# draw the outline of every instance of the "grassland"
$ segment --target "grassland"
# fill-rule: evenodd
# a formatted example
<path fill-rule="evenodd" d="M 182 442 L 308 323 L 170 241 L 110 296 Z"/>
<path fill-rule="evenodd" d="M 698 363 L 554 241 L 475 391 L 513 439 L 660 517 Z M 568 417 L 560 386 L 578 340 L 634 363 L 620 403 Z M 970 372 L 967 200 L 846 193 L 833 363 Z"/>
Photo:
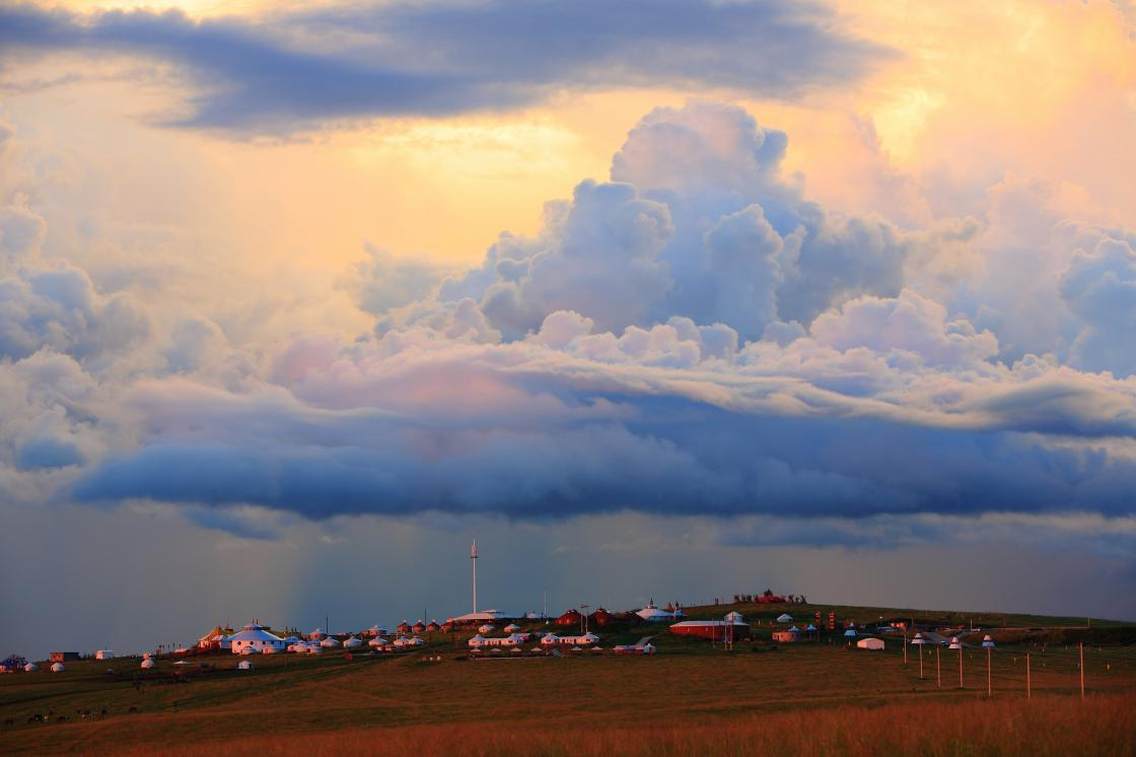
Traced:
<path fill-rule="evenodd" d="M 63 674 L 40 673 L 0 676 L 0 752 L 176 752 L 287 753 L 400 752 L 468 754 L 676 754 L 714 750 L 737 754 L 771 750 L 792 754 L 879 754 L 881 750 L 931 754 L 1058 753 L 1132 754 L 1136 738 L 1136 645 L 1115 643 L 1085 646 L 1086 700 L 1080 700 L 1076 645 L 1029 640 L 1001 646 L 991 657 L 994 696 L 987 700 L 984 650 L 965 650 L 965 688 L 958 689 L 958 653 L 941 650 L 943 688 L 936 683 L 934 650 L 925 650 L 923 680 L 913 652 L 905 665 L 898 641 L 881 654 L 848 650 L 838 639 L 776 647 L 762 640 L 762 613 L 778 614 L 787 608 L 766 606 L 747 613 L 759 622 L 759 639 L 726 652 L 696 640 L 659 636 L 657 657 L 579 656 L 470 661 L 461 652 L 464 638 L 438 637 L 423 652 L 394 656 L 257 656 L 254 671 L 237 671 L 232 655 L 200 658 L 177 668 L 167 659 L 143 675 L 136 659 L 73 662 Z M 650 632 L 640 627 L 624 627 L 605 637 L 605 643 Z M 1025 651 L 1031 652 L 1033 699 L 1025 700 Z M 1050 628 L 1062 625 L 1043 618 L 1017 628 Z M 51 712 L 48 723 L 27 723 L 29 716 Z M 855 608 L 864 621 L 876 609 Z"/>

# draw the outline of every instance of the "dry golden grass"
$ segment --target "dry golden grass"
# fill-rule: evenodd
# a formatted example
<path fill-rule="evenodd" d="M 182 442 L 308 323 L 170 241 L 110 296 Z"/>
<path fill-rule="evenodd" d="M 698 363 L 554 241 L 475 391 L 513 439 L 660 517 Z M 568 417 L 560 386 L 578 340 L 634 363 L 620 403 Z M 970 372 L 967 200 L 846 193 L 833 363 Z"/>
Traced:
<path fill-rule="evenodd" d="M 135 681 L 138 660 L 74 663 L 62 674 L 41 673 L 0 676 L 0 753 L 281 753 L 620 754 L 755 753 L 861 754 L 887 752 L 935 754 L 1130 754 L 1136 737 L 1136 647 L 1086 649 L 1088 701 L 1078 699 L 1077 647 L 1050 647 L 1033 655 L 1034 700 L 1024 699 L 1024 650 L 1005 647 L 992 657 L 994 700 L 985 699 L 985 653 L 968 648 L 966 690 L 957 689 L 957 653 L 943 653 L 943 689 L 936 686 L 933 651 L 925 657 L 926 678 L 920 680 L 915 657 L 904 666 L 901 650 L 891 645 L 884 653 L 848 651 L 842 645 L 806 644 L 766 651 L 760 644 L 728 654 L 701 643 L 661 637 L 656 658 L 606 656 L 469 662 L 447 648 L 441 662 L 427 662 L 416 654 L 388 658 L 278 655 L 257 659 L 254 672 L 237 672 L 231 654 L 210 658 L 217 670 L 193 674 L 190 683 L 173 683 L 168 659 Z M 49 723 L 26 723 L 30 714 L 54 711 Z M 76 711 L 104 709 L 107 716 L 81 720 Z M 108 667 L 130 672 L 125 676 L 108 675 Z"/>
<path fill-rule="evenodd" d="M 940 704 L 893 704 L 870 708 L 844 706 L 747 716 L 713 724 L 658 722 L 649 710 L 642 711 L 642 726 L 593 728 L 579 722 L 566 727 L 553 721 L 538 724 L 509 722 L 357 729 L 321 734 L 264 736 L 162 750 L 171 755 L 227 754 L 232 755 L 446 754 L 451 755 L 677 755 L 700 754 L 856 755 L 907 754 L 932 755 L 1130 755 L 1136 753 L 1136 697 L 1129 695 L 1099 696 L 1084 702 L 1072 697 L 1046 697 L 1033 700 L 975 701 Z M 139 754 L 151 751 L 148 747 L 135 751 Z"/>

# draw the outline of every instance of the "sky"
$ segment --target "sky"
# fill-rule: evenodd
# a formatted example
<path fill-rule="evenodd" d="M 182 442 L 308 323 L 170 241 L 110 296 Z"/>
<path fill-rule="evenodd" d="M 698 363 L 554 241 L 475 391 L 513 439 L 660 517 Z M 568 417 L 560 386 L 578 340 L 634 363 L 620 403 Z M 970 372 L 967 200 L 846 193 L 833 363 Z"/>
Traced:
<path fill-rule="evenodd" d="M 1136 7 L 1125 0 L 961 0 L 952 4 L 754 0 L 307 2 L 75 2 L 0 2 L 0 607 L 0 653 L 139 648 L 191 641 L 217 623 L 263 622 L 340 630 L 468 611 L 468 543 L 478 538 L 481 603 L 515 613 L 588 604 L 627 609 L 652 599 L 693 603 L 771 588 L 820 601 L 933 608 L 988 609 L 1136 619 L 1136 51 Z"/>

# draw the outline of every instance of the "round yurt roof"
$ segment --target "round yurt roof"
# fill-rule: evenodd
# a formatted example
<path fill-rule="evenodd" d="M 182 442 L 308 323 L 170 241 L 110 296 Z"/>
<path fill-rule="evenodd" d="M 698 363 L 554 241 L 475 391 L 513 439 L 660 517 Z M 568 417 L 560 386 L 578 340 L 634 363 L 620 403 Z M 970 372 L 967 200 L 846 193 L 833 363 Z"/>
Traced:
<path fill-rule="evenodd" d="M 725 615 L 724 619 L 729 622 L 735 623 L 743 621 L 743 616 L 736 611 L 731 611 Z"/>
<path fill-rule="evenodd" d="M 337 647 L 341 644 L 339 641 L 331 637 L 327 637 L 320 641 L 320 647 L 331 648 Z"/>
<path fill-rule="evenodd" d="M 66 669 L 63 664 L 59 662 L 54 662 L 50 668 L 51 672 L 62 672 Z"/>
<path fill-rule="evenodd" d="M 154 668 L 155 664 L 154 659 L 148 658 L 141 661 L 140 666 L 143 669 L 149 669 Z"/>
<path fill-rule="evenodd" d="M 29 662 L 24 665 L 24 672 L 34 672 L 39 669 L 35 662 Z"/>
<path fill-rule="evenodd" d="M 514 633 L 520 630 L 520 626 L 513 623 L 509 623 L 503 630 L 508 633 Z"/>
<path fill-rule="evenodd" d="M 789 623 L 793 621 L 792 616 L 787 613 L 784 613 L 776 618 L 777 622 L 782 623 Z"/>
<path fill-rule="evenodd" d="M 279 643 L 284 640 L 258 626 L 254 627 L 246 626 L 243 630 L 235 634 L 227 639 L 231 642 L 266 642 Z"/>

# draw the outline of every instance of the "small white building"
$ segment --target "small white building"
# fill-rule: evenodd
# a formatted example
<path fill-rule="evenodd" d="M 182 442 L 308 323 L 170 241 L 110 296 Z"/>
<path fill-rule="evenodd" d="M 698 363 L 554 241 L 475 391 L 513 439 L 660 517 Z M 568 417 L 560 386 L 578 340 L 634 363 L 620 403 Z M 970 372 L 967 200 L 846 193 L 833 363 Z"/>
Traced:
<path fill-rule="evenodd" d="M 34 672 L 38 670 L 38 666 L 33 662 L 27 662 L 23 668 L 25 672 Z"/>
<path fill-rule="evenodd" d="M 232 653 L 243 655 L 264 653 L 267 648 L 272 650 L 268 653 L 285 651 L 287 645 L 285 640 L 269 632 L 265 627 L 255 623 L 249 623 L 240 631 L 227 638 Z"/>
<path fill-rule="evenodd" d="M 95 660 L 108 660 L 114 658 L 114 652 L 109 649 L 98 649 L 95 654 Z"/>
<path fill-rule="evenodd" d="M 541 638 L 540 643 L 543 647 L 549 648 L 562 646 L 575 647 L 580 647 L 591 646 L 595 644 L 599 641 L 599 636 L 589 632 L 581 635 L 558 635 L 550 633 L 546 634 Z"/>

